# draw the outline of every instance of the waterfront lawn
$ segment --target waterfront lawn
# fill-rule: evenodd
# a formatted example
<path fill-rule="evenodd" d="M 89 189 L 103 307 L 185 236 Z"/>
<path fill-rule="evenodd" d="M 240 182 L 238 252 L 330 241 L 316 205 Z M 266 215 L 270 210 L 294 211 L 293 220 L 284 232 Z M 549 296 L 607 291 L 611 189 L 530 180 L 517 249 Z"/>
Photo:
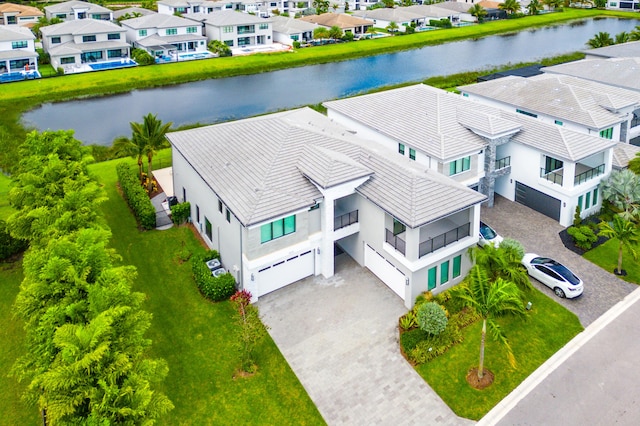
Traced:
<path fill-rule="evenodd" d="M 612 273 L 617 267 L 619 243 L 617 239 L 611 239 L 597 247 L 586 252 L 583 256 L 593 263 L 599 266 L 608 272 Z M 618 277 L 630 283 L 640 284 L 640 263 L 634 260 L 632 256 L 625 247 L 623 250 L 623 258 L 622 269 L 626 271 L 627 275 Z M 640 246 L 635 249 L 640 252 Z"/>
<path fill-rule="evenodd" d="M 134 289 L 148 295 L 144 308 L 153 314 L 152 326 L 146 336 L 153 340 L 152 355 L 166 359 L 171 371 L 160 387 L 177 407 L 161 420 L 162 424 L 200 425 L 205 424 L 256 424 L 311 425 L 324 424 L 322 417 L 271 338 L 267 337 L 257 350 L 258 372 L 251 378 L 233 378 L 239 361 L 234 348 L 235 338 L 232 307 L 229 302 L 211 303 L 200 295 L 192 279 L 190 263 L 179 262 L 178 254 L 183 245 L 192 249 L 201 246 L 188 227 L 174 227 L 169 230 L 140 232 L 125 203 L 116 190 L 115 164 L 121 160 L 90 165 L 90 171 L 104 186 L 109 199 L 103 206 L 104 215 L 113 233 L 112 245 L 122 257 L 123 264 L 136 265 L 138 273 Z M 171 150 L 163 150 L 154 162 L 167 164 Z M 135 160 L 127 159 L 133 167 Z"/>
<path fill-rule="evenodd" d="M 464 341 L 456 345 L 443 355 L 428 363 L 417 366 L 416 370 L 429 384 L 457 415 L 477 421 L 506 396 L 536 369 L 575 336 L 583 330 L 577 316 L 536 289 L 527 300 L 532 302 L 532 308 L 525 319 L 506 317 L 497 321 L 508 338 L 518 364 L 515 370 L 510 367 L 504 349 L 487 333 L 485 353 L 485 366 L 495 374 L 494 384 L 483 390 L 476 390 L 467 383 L 466 376 L 470 369 L 478 366 L 480 338 L 482 321 L 477 322 L 463 330 Z"/>

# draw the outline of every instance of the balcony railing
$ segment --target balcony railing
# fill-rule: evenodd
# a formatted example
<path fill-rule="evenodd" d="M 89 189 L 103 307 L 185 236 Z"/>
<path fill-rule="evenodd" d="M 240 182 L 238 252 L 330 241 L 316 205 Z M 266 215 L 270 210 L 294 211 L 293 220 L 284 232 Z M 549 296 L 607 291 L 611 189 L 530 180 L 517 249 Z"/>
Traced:
<path fill-rule="evenodd" d="M 396 235 L 395 236 L 391 230 L 385 229 L 386 233 L 386 242 L 392 246 L 404 256 L 406 252 L 406 243 L 403 239 Z"/>
<path fill-rule="evenodd" d="M 241 26 L 237 27 L 237 33 L 240 34 L 250 34 L 255 33 L 255 27 L 253 26 Z"/>
<path fill-rule="evenodd" d="M 423 242 L 419 244 L 419 256 L 420 258 L 424 256 L 470 235 L 470 222 L 460 226 Z"/>
<path fill-rule="evenodd" d="M 503 169 L 504 168 L 510 166 L 510 156 L 508 156 L 501 159 L 496 160 L 495 163 L 495 170 Z"/>
<path fill-rule="evenodd" d="M 574 185 L 578 185 L 604 173 L 605 166 L 606 165 L 602 164 L 597 166 L 575 176 L 574 181 Z"/>
<path fill-rule="evenodd" d="M 563 184 L 563 180 L 562 169 L 557 169 L 554 171 L 548 171 L 544 168 L 540 168 L 540 177 L 541 177 L 553 183 L 561 185 Z"/>
<path fill-rule="evenodd" d="M 338 216 L 334 218 L 334 231 L 353 224 L 358 222 L 358 210 L 356 210 L 351 212 Z"/>

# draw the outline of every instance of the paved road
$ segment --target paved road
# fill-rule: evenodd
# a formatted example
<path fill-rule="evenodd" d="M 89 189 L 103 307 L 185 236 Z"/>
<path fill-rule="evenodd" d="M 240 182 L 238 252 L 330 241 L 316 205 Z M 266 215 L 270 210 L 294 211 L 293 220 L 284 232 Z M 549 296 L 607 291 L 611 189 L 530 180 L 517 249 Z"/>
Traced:
<path fill-rule="evenodd" d="M 582 278 L 585 283 L 583 295 L 575 299 L 560 299 L 554 296 L 553 291 L 533 278 L 532 283 L 543 292 L 556 300 L 579 317 L 581 324 L 585 327 L 592 323 L 614 305 L 639 286 L 621 280 L 611 273 L 604 270 L 578 255 L 565 248 L 558 235 L 563 228 L 559 223 L 523 205 L 508 200 L 500 196 L 496 196 L 496 201 L 493 208 L 482 207 L 481 214 L 482 220 L 496 230 L 501 236 L 513 238 L 521 242 L 524 246 L 526 252 L 532 252 L 553 258 L 569 267 L 572 271 Z"/>
<path fill-rule="evenodd" d="M 330 279 L 311 277 L 262 297 L 257 303 L 263 320 L 270 328 L 269 332 L 291 367 L 329 425 L 469 425 L 475 422 L 457 417 L 407 362 L 400 356 L 397 326 L 398 318 L 407 311 L 400 298 L 366 269 L 359 267 L 346 253 L 336 257 L 336 275 Z"/>

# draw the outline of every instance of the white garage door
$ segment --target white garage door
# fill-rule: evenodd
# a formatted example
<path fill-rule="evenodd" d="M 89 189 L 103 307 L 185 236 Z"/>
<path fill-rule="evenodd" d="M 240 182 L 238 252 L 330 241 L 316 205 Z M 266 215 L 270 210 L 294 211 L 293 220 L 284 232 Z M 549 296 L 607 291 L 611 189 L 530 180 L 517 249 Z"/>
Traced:
<path fill-rule="evenodd" d="M 405 296 L 405 275 L 397 269 L 382 256 L 367 244 L 365 244 L 365 251 L 364 262 L 365 266 L 381 280 L 399 296 L 404 300 Z"/>
<path fill-rule="evenodd" d="M 258 297 L 264 295 L 309 276 L 314 274 L 314 258 L 313 251 L 310 250 L 281 261 L 258 271 L 258 279 L 257 283 L 258 287 Z"/>

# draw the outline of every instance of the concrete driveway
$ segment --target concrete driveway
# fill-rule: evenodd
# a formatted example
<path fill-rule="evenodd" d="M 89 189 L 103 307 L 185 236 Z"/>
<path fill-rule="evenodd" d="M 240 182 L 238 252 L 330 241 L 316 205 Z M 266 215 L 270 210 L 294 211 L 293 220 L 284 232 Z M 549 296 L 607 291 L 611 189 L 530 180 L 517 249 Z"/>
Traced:
<path fill-rule="evenodd" d="M 510 201 L 500 196 L 496 196 L 494 207 L 490 208 L 483 206 L 481 212 L 481 219 L 497 231 L 501 236 L 513 238 L 521 242 L 524 246 L 526 252 L 532 252 L 552 258 L 567 266 L 584 281 L 584 292 L 580 297 L 573 299 L 561 299 L 554 295 L 553 291 L 533 278 L 532 283 L 542 291 L 576 314 L 584 327 L 589 325 L 632 291 L 638 288 L 636 284 L 631 284 L 617 278 L 613 273 L 604 270 L 578 255 L 565 248 L 558 235 L 563 227 L 554 220 L 518 203 Z"/>
<path fill-rule="evenodd" d="M 270 328 L 269 332 L 291 367 L 329 425 L 462 425 L 475 423 L 456 416 L 449 408 L 402 357 L 399 351 L 397 320 L 406 310 L 401 300 L 388 288 L 366 269 L 360 267 L 345 253 L 336 258 L 336 275 L 330 279 L 311 277 L 262 297 L 257 304 L 263 320 Z"/>

